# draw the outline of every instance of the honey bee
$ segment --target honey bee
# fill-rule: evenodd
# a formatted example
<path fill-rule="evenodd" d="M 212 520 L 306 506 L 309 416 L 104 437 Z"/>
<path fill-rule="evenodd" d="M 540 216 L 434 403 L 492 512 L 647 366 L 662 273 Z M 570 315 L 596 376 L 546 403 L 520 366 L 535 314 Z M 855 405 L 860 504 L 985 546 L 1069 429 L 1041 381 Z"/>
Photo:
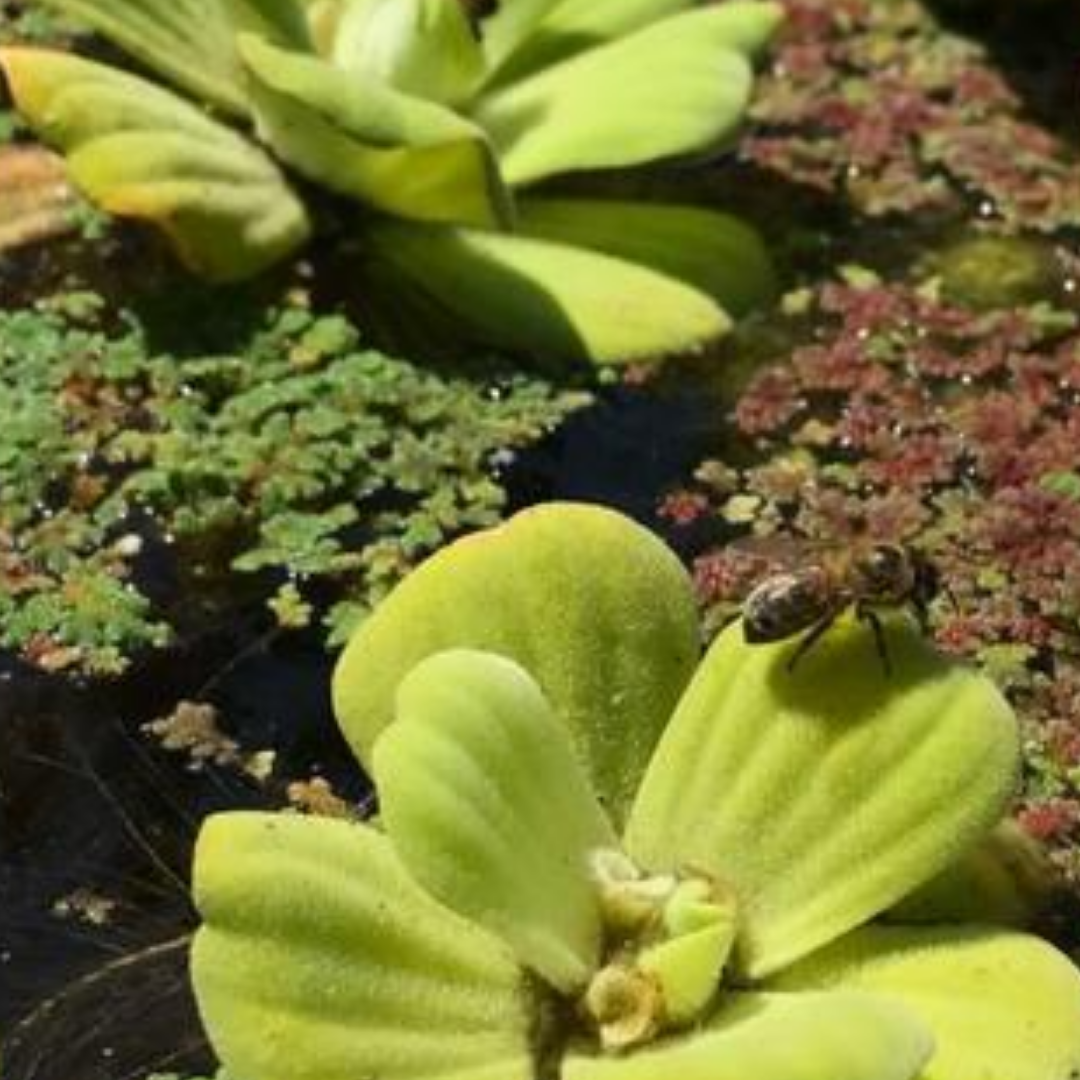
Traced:
<path fill-rule="evenodd" d="M 739 549 L 766 558 L 777 567 L 748 593 L 741 606 L 744 637 L 748 643 L 777 642 L 807 631 L 786 665 L 791 671 L 843 612 L 853 609 L 857 618 L 870 625 L 886 675 L 891 671 L 883 626 L 878 613 L 880 609 L 907 607 L 913 611 L 922 630 L 927 631 L 929 605 L 942 589 L 937 568 L 920 552 L 904 544 L 856 541 L 847 545 L 779 537 L 751 538 L 735 543 Z"/>

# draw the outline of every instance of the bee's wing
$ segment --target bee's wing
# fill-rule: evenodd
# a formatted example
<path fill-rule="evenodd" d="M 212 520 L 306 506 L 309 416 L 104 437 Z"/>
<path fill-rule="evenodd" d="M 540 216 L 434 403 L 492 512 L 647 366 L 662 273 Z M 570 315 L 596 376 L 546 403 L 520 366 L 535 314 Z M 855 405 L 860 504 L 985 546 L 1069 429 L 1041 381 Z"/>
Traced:
<path fill-rule="evenodd" d="M 836 549 L 837 545 L 828 541 L 788 535 L 775 534 L 767 536 L 749 536 L 738 538 L 727 545 L 727 550 L 736 553 L 784 567 L 793 567 L 803 565 Z"/>

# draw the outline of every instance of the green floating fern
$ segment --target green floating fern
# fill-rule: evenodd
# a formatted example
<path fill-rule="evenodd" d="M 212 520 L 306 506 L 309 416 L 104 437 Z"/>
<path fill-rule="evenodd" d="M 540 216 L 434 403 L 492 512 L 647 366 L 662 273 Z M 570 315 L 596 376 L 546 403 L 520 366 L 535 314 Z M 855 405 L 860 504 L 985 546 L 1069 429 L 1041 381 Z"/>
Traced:
<path fill-rule="evenodd" d="M 0 645 L 46 668 L 107 675 L 122 670 L 139 651 L 164 645 L 189 617 L 140 570 L 146 544 L 170 544 L 190 574 L 218 579 L 227 572 L 248 576 L 287 627 L 321 617 L 304 596 L 313 593 L 333 604 L 327 632 L 341 635 L 410 567 L 448 538 L 499 519 L 506 495 L 489 471 L 491 459 L 534 441 L 588 398 L 521 375 L 506 378 L 498 395 L 489 394 L 489 376 L 442 376 L 362 347 L 349 321 L 287 305 L 266 312 L 233 296 L 191 317 L 201 328 L 205 353 L 184 358 L 152 348 L 143 322 L 131 313 L 109 313 L 93 295 L 66 294 L 35 310 L 0 312 L 0 409 L 9 418 L 0 435 Z M 229 312 L 255 324 L 238 332 Z"/>

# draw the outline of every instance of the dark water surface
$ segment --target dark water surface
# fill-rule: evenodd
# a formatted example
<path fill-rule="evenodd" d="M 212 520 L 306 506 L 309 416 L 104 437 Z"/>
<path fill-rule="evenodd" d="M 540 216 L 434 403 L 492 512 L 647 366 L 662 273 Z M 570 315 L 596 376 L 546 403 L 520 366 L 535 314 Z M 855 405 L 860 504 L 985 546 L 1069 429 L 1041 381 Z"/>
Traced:
<path fill-rule="evenodd" d="M 195 923 L 186 885 L 192 845 L 202 817 L 215 809 L 266 806 L 281 799 L 232 771 L 209 766 L 193 773 L 180 758 L 161 749 L 139 729 L 189 696 L 219 704 L 225 726 L 245 745 L 277 747 L 282 775 L 321 773 L 359 801 L 366 789 L 331 721 L 327 697 L 329 662 L 322 650 L 295 643 L 280 657 L 274 645 L 238 635 L 229 639 L 200 642 L 158 658 L 109 688 L 82 688 L 23 670 L 7 669 L 0 684 L 0 713 L 4 728 L 0 769 L 0 1025 L 5 1031 L 5 1077 L 116 1079 L 143 1075 L 152 1067 L 198 1067 L 204 1056 L 186 981 L 184 940 Z"/>

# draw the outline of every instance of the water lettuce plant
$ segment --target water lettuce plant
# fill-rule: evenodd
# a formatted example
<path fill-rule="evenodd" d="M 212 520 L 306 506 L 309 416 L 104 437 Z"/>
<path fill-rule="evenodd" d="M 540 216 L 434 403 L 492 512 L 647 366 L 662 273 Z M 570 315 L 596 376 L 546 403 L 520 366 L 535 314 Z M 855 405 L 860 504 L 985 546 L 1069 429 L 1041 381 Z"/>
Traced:
<path fill-rule="evenodd" d="M 481 25 L 458 0 L 44 0 L 87 23 L 179 92 L 110 66 L 49 49 L 11 46 L 0 50 L 0 61 L 21 116 L 43 139 L 65 151 L 72 179 L 94 203 L 114 214 L 150 220 L 165 231 L 188 266 L 214 280 L 246 279 L 301 249 L 313 232 L 311 209 L 293 175 L 358 204 L 348 221 L 371 260 L 426 314 L 450 315 L 482 341 L 528 351 L 612 361 L 640 359 L 698 346 L 724 333 L 732 318 L 772 289 L 771 269 L 756 233 L 731 216 L 692 207 L 533 194 L 534 186 L 569 173 L 624 168 L 721 149 L 733 139 L 749 102 L 753 58 L 779 22 L 779 7 L 766 0 L 738 0 L 703 7 L 691 0 L 506 0 Z"/>
<path fill-rule="evenodd" d="M 610 510 L 558 503 L 524 512 L 504 526 L 468 537 L 434 556 L 396 589 L 354 637 L 335 671 L 335 703 L 344 732 L 377 783 L 381 817 L 368 824 L 244 812 L 211 817 L 198 841 L 194 890 L 204 921 L 193 946 L 193 980 L 207 1030 L 230 1080 L 671 1080 L 1066 1080 L 1080 1070 L 1080 976 L 1064 956 L 1038 938 L 984 923 L 904 925 L 876 921 L 907 895 L 969 855 L 1002 817 L 1016 781 L 1018 745 L 1014 716 L 991 682 L 973 670 L 945 661 L 899 618 L 888 626 L 893 674 L 884 674 L 870 634 L 854 620 L 840 623 L 791 672 L 786 665 L 793 643 L 748 647 L 737 626 L 725 630 L 699 663 L 699 629 L 688 579 L 677 559 L 654 536 Z"/>

